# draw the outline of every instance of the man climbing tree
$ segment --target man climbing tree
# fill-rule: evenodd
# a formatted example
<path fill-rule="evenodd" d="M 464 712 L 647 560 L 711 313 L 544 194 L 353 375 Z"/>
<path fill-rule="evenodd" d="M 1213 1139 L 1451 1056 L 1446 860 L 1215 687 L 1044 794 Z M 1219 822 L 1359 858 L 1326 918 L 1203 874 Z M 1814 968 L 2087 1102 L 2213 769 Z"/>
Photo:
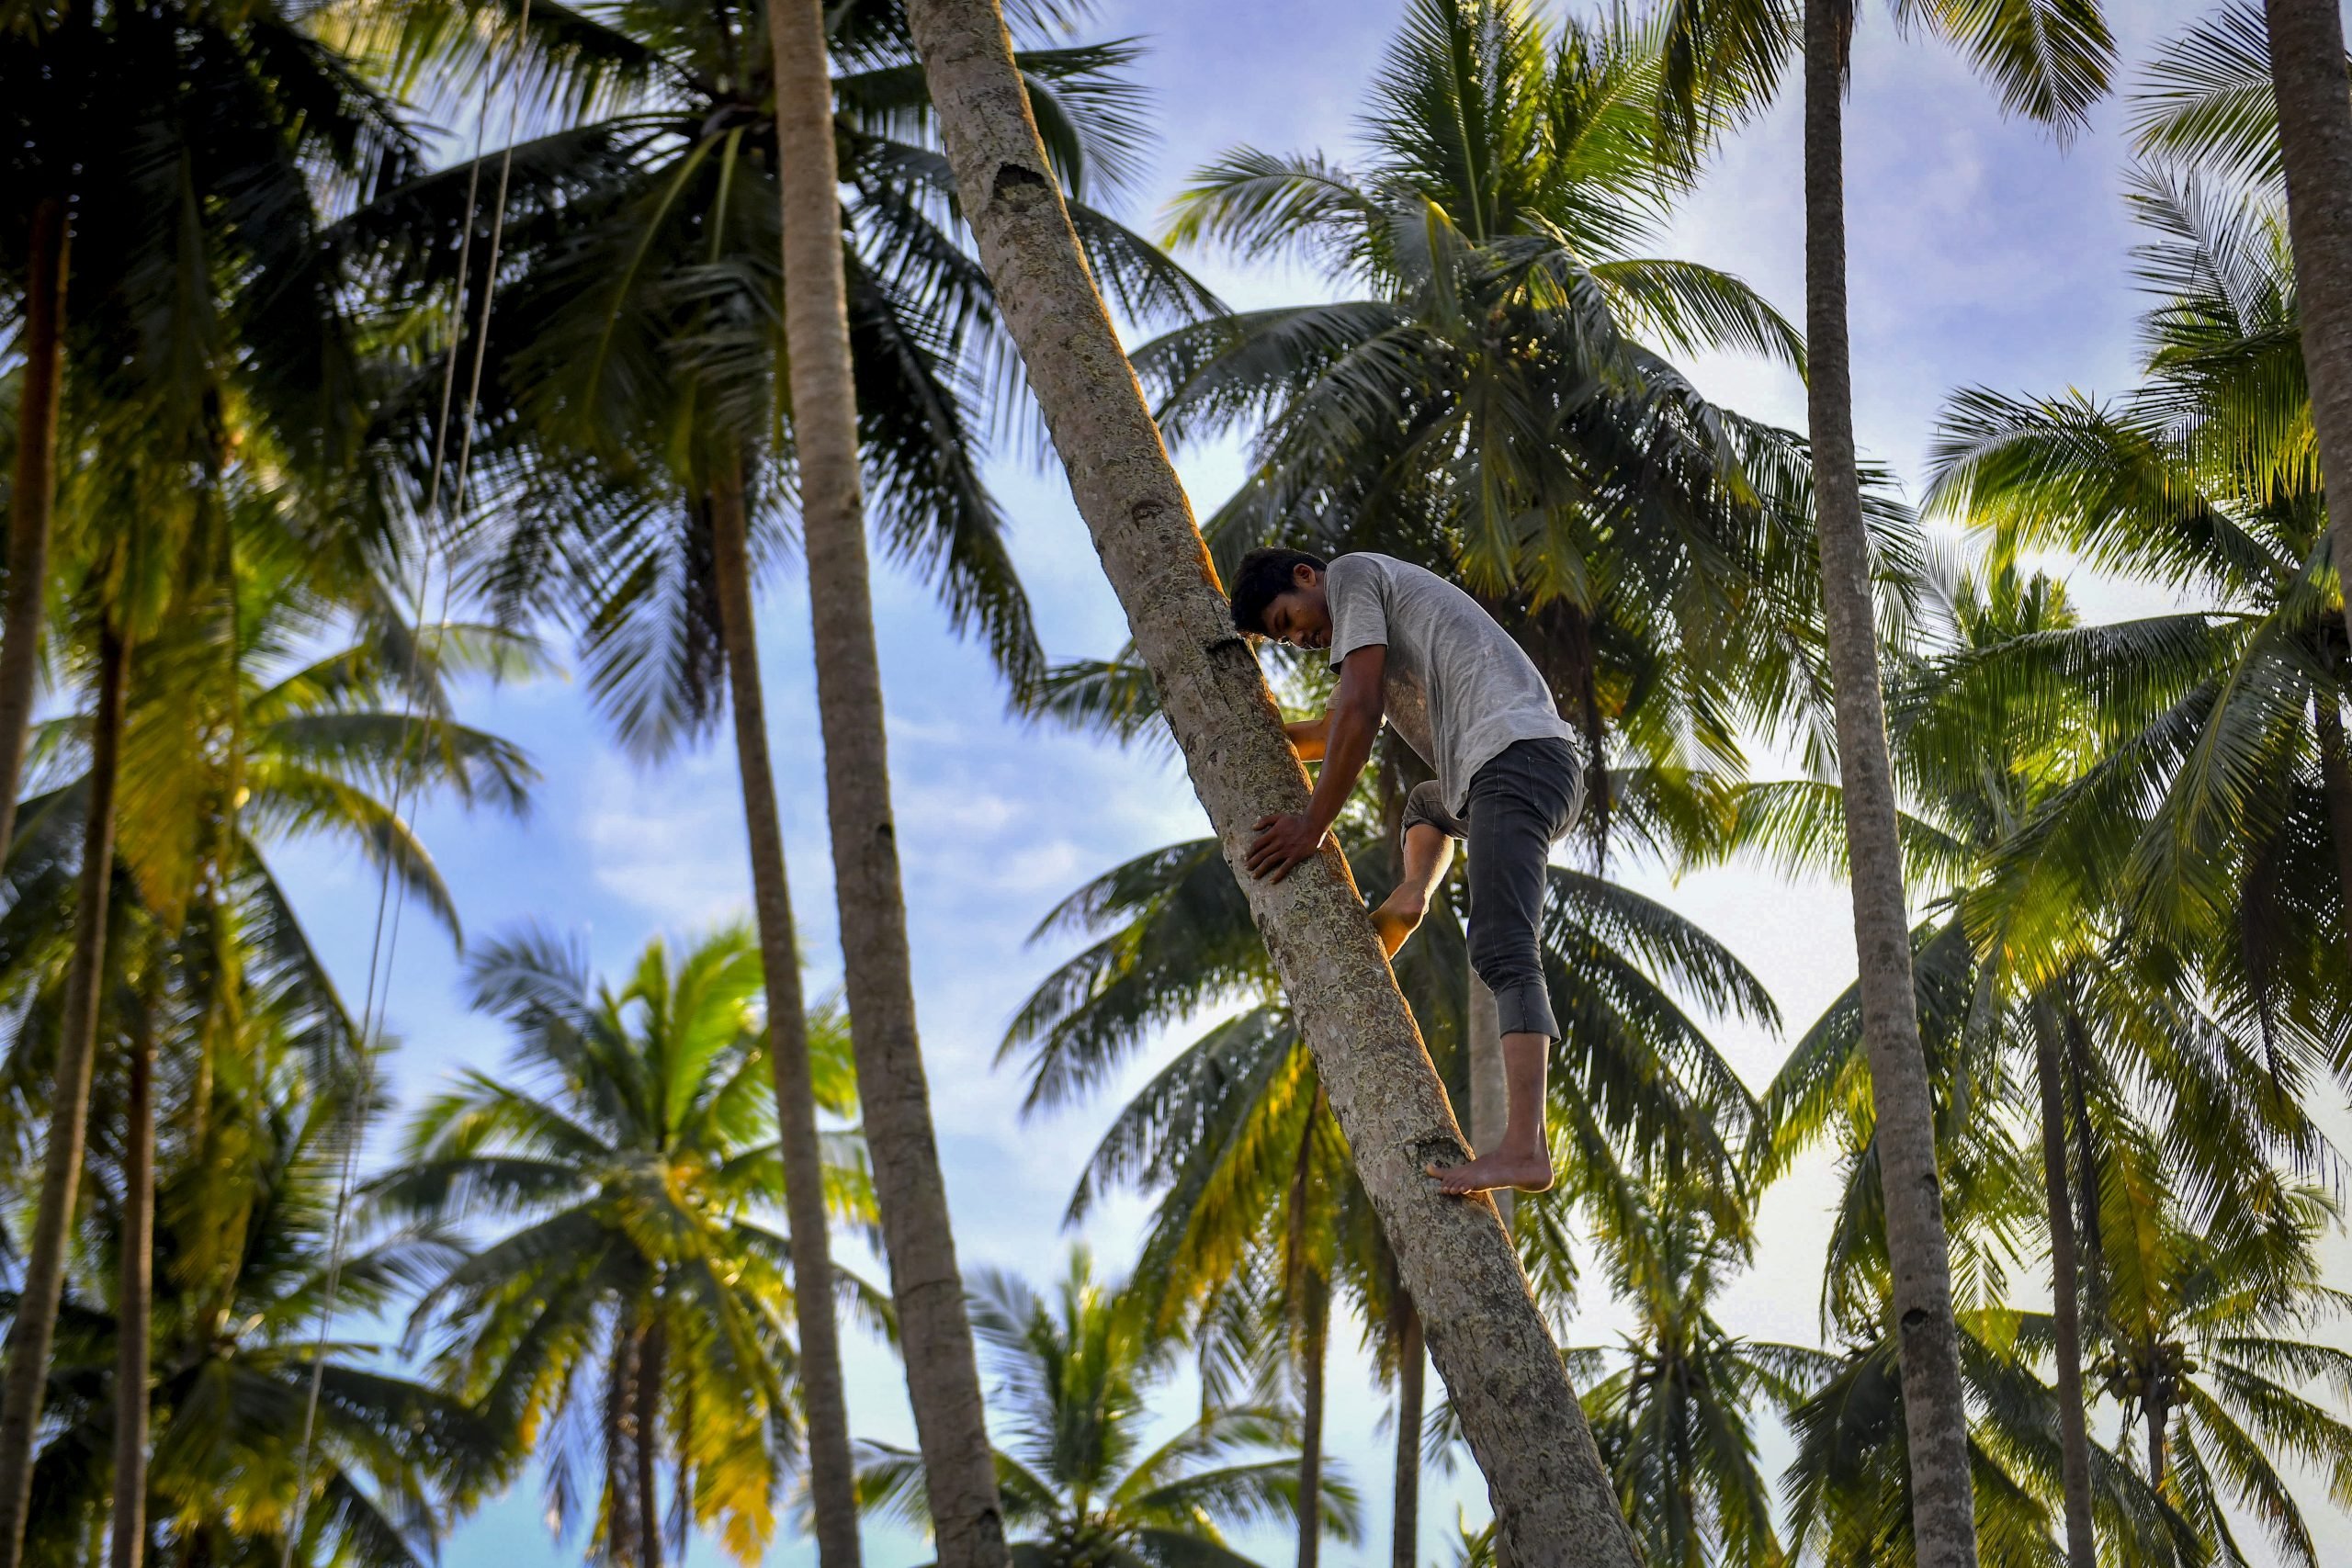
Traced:
<path fill-rule="evenodd" d="M 1419 922 L 1461 838 L 1470 843 L 1470 957 L 1477 975 L 1497 998 L 1509 1103 L 1502 1140 L 1465 1163 L 1428 1168 L 1444 1192 L 1460 1195 L 1499 1189 L 1544 1191 L 1554 1179 L 1544 1118 L 1547 1055 L 1559 1035 L 1544 975 L 1540 930 L 1550 847 L 1573 826 L 1582 802 L 1582 774 L 1547 685 L 1529 657 L 1468 593 L 1424 569 L 1374 552 L 1350 554 L 1329 562 L 1298 550 L 1268 547 L 1245 556 L 1233 583 L 1230 605 L 1238 630 L 1328 654 L 1340 684 L 1326 716 L 1285 727 L 1300 759 L 1323 764 L 1307 809 L 1262 818 L 1246 863 L 1253 876 L 1278 881 L 1316 854 L 1361 774 L 1384 716 L 1438 774 L 1411 792 L 1403 818 L 1400 881 L 1372 919 L 1392 958 Z"/>

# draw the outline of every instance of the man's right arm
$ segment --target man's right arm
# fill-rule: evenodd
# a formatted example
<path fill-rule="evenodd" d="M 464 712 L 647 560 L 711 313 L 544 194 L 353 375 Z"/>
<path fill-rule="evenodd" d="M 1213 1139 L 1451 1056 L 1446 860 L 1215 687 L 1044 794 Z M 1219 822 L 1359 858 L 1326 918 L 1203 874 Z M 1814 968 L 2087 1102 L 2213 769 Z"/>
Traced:
<path fill-rule="evenodd" d="M 1319 718 L 1285 723 L 1285 735 L 1302 762 L 1319 762 L 1324 757 L 1328 741 L 1329 716 L 1328 713 Z"/>

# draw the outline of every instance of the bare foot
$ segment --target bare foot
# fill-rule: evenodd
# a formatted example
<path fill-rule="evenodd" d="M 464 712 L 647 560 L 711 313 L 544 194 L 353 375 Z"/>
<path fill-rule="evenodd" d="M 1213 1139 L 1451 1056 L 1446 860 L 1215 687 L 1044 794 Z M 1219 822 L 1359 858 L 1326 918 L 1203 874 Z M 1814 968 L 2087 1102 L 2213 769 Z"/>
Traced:
<path fill-rule="evenodd" d="M 1400 889 L 1371 911 L 1372 919 L 1386 956 L 1393 959 L 1423 919 L 1426 906 L 1404 896 Z"/>
<path fill-rule="evenodd" d="M 1425 1172 L 1436 1179 L 1443 1194 L 1464 1196 L 1485 1191 L 1507 1189 L 1533 1192 L 1547 1190 L 1554 1183 L 1554 1172 L 1547 1151 L 1539 1150 L 1523 1153 L 1499 1148 L 1494 1152 L 1452 1167 L 1425 1166 Z"/>

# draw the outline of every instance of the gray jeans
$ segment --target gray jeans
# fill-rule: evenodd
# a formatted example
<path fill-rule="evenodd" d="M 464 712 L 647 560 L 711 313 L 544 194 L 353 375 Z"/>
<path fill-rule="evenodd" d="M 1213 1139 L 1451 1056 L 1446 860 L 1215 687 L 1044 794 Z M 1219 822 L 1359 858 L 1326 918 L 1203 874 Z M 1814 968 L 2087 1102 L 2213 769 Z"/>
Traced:
<path fill-rule="evenodd" d="M 1583 804 L 1584 776 L 1573 749 L 1561 739 L 1517 740 L 1480 768 L 1468 786 L 1466 824 L 1448 811 L 1435 781 L 1419 785 L 1408 798 L 1402 827 L 1426 823 L 1468 843 L 1469 953 L 1472 967 L 1496 997 L 1502 1032 L 1560 1036 L 1545 984 L 1542 936 L 1550 847 L 1572 828 Z"/>

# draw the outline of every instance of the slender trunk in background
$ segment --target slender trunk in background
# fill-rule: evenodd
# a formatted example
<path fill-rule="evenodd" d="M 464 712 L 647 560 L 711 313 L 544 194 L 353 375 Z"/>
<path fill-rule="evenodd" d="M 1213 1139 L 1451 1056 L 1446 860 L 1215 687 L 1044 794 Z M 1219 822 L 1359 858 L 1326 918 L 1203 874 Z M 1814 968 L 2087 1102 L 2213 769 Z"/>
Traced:
<path fill-rule="evenodd" d="M 1305 1280 L 1301 1457 L 1298 1498 L 1297 1568 L 1317 1568 L 1321 1535 L 1320 1490 L 1323 1466 L 1329 1300 L 1329 1282 L 1320 1273 L 1310 1269 Z"/>
<path fill-rule="evenodd" d="M 0 1568 L 20 1568 L 33 1457 L 83 1165 L 113 859 L 116 790 L 129 655 L 129 637 L 109 627 L 101 631 L 97 699 L 72 952 L 63 1004 L 41 1190 L 21 1287 L 18 1310 L 9 1338 L 6 1385 L 0 1388 Z"/>
<path fill-rule="evenodd" d="M 2314 693 L 2313 710 L 2324 799 L 2337 874 L 2347 942 L 2352 942 L 2352 758 L 2347 757 L 2346 732 L 2338 702 L 2331 690 Z"/>
<path fill-rule="evenodd" d="M 2348 81 L 2339 0 L 2265 0 L 2269 57 L 2288 205 L 2288 225 L 2296 282 L 2297 313 L 2324 491 L 2333 496 L 2352 495 L 2352 81 Z M 2330 530 L 2339 578 L 2352 581 L 2352 506 L 2330 507 Z M 2347 633 L 2352 633 L 2352 593 L 2343 604 Z"/>
<path fill-rule="evenodd" d="M 1635 1550 L 1563 1366 L 1490 1202 L 1442 1196 L 1423 1166 L 1464 1158 L 1462 1135 L 1342 859 L 1332 846 L 1277 885 L 1250 879 L 1241 869 L 1254 821 L 1272 811 L 1303 809 L 1308 791 L 1250 645 L 1237 634 L 1187 501 L 1087 266 L 1041 143 L 994 0 L 909 0 L 907 9 L 968 224 L 1105 570 L 1161 697 L 1196 791 L 1249 900 L 1408 1289 L 1422 1310 L 1432 1358 L 1448 1384 L 1505 1534 L 1524 1568 L 1634 1568 Z"/>
<path fill-rule="evenodd" d="M 1009 1561 L 977 1364 L 938 1156 L 918 1033 L 888 765 L 884 706 L 871 605 L 829 77 L 820 0 L 772 0 L 771 23 L 777 88 L 787 356 L 844 978 L 867 1142 L 941 1568 L 1003 1568 Z"/>
<path fill-rule="evenodd" d="M 1842 111 L 1851 16 L 1850 0 L 1804 0 L 1804 174 L 1809 413 L 1826 640 L 1833 681 L 1864 1035 L 1871 1075 L 1913 1489 L 1913 1520 L 1919 1568 L 1973 1568 L 1977 1562 L 1967 1430 L 1929 1088 L 1917 1022 L 1892 774 L 1884 725 L 1868 550 L 1854 446 L 1846 285 Z"/>
<path fill-rule="evenodd" d="M 752 860 L 755 915 L 761 947 L 794 1280 L 799 1385 L 806 1419 L 811 1503 L 820 1568 L 858 1568 L 860 1546 L 819 1130 L 793 911 L 765 725 L 750 570 L 743 478 L 739 459 L 730 459 L 712 484 L 713 569 L 726 657 L 741 787 Z"/>
<path fill-rule="evenodd" d="M 2146 1445 L 2149 1482 L 2152 1490 L 2160 1491 L 2168 1473 L 2168 1437 L 2169 1407 L 2161 1397 L 2152 1398 L 2147 1410 L 2147 1438 Z"/>
<path fill-rule="evenodd" d="M 68 212 L 63 199 L 51 196 L 34 202 L 30 217 L 23 320 L 18 341 L 22 365 L 5 603 L 0 604 L 0 857 L 11 844 L 22 769 L 35 698 L 55 487 L 55 464 L 62 384 L 65 289 L 70 245 Z"/>
<path fill-rule="evenodd" d="M 2051 1234 L 2056 1389 L 2062 1441 L 2062 1471 L 2068 1568 L 2098 1568 L 2091 1506 L 2090 1461 L 2083 1377 L 2078 1292 L 2079 1262 L 2066 1145 L 2066 1118 L 2058 1025 L 2048 1002 L 2036 1001 L 2033 1015 L 2036 1063 L 2041 1115 L 2041 1145 L 2047 1215 Z"/>
<path fill-rule="evenodd" d="M 1397 1394 L 1392 1529 L 1392 1568 L 1418 1568 L 1419 1489 L 1425 1398 L 1424 1381 L 1425 1348 L 1419 1317 L 1409 1294 L 1397 1285 L 1392 1299 L 1393 1340 L 1396 1358 Z"/>
<path fill-rule="evenodd" d="M 663 1371 L 662 1330 L 658 1314 L 640 1329 L 635 1377 L 635 1458 L 639 1568 L 661 1568 L 662 1555 L 657 1464 L 659 1416 Z"/>
<path fill-rule="evenodd" d="M 141 1568 L 145 1541 L 154 1196 L 153 1015 L 163 959 L 159 950 L 152 959 L 155 971 L 145 981 L 130 1026 L 124 1117 L 124 1218 L 119 1265 L 115 1394 L 114 1475 L 109 1568 Z"/>

